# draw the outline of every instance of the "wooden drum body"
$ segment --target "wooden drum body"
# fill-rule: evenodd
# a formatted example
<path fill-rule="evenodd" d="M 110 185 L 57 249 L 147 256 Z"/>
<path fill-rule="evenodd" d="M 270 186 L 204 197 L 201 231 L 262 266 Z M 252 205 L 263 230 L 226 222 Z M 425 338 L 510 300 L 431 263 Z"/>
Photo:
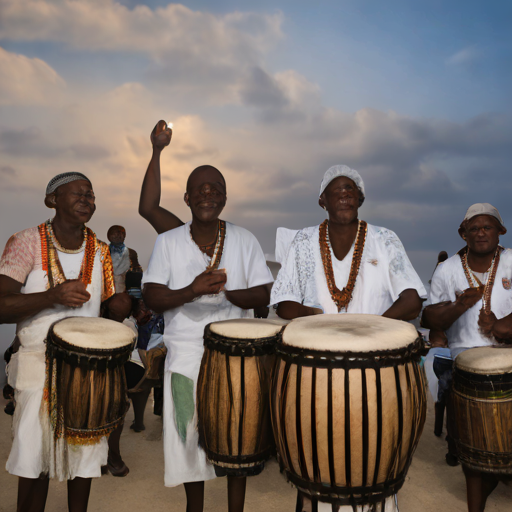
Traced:
<path fill-rule="evenodd" d="M 277 349 L 271 394 L 272 422 L 280 466 L 289 480 L 303 494 L 326 502 L 352 506 L 379 502 L 397 492 L 403 484 L 423 427 L 426 415 L 425 375 L 419 364 L 424 344 L 411 324 L 369 315 L 321 315 L 297 319 L 284 329 L 283 341 Z"/>
<path fill-rule="evenodd" d="M 462 463 L 470 468 L 478 471 L 507 474 L 512 474 L 512 352 L 511 348 L 489 347 L 467 349 L 458 355 L 454 364 L 452 391 L 452 399 L 455 428 L 454 437 L 456 442 L 458 455 Z"/>
<path fill-rule="evenodd" d="M 256 475 L 262 471 L 265 462 L 274 451 L 274 445 L 270 420 L 269 394 L 271 369 L 274 361 L 274 350 L 285 322 L 280 320 L 246 319 L 238 319 L 212 323 L 205 327 L 204 342 L 205 348 L 197 385 L 197 399 L 198 425 L 200 444 L 205 451 L 208 459 L 216 468 L 217 473 L 238 476 Z"/>
<path fill-rule="evenodd" d="M 92 444 L 115 429 L 124 418 L 128 407 L 126 395 L 126 383 L 124 371 L 124 365 L 129 359 L 135 339 L 135 334 L 130 328 L 120 323 L 101 318 L 71 317 L 59 321 L 52 325 L 48 333 L 46 358 L 47 374 L 45 389 L 45 398 L 56 437 L 63 437 L 71 444 Z"/>

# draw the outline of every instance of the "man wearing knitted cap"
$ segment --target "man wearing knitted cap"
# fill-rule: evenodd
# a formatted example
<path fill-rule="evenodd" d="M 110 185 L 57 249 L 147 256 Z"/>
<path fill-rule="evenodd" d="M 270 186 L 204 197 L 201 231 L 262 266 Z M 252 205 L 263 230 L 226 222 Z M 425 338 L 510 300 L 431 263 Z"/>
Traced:
<path fill-rule="evenodd" d="M 95 199 L 90 180 L 81 173 L 69 172 L 53 177 L 46 190 L 45 204 L 56 211 L 53 219 L 15 234 L 8 241 L 0 261 L 0 323 L 17 323 L 17 337 L 21 343 L 20 351 L 13 355 L 7 369 L 10 384 L 15 390 L 16 407 L 13 420 L 13 443 L 6 467 L 11 474 L 19 476 L 18 511 L 44 511 L 50 477 L 68 481 L 68 495 L 69 511 L 84 512 L 87 508 L 92 477 L 101 477 L 101 466 L 107 464 L 107 438 L 103 436 L 97 444 L 77 445 L 54 454 L 52 426 L 45 430 L 47 409 L 43 406 L 45 382 L 45 338 L 52 323 L 68 316 L 96 317 L 100 314 L 100 305 L 114 294 L 112 267 L 108 246 L 98 240 L 93 232 L 85 226 L 96 210 Z"/>
<path fill-rule="evenodd" d="M 358 218 L 358 210 L 365 198 L 364 182 L 358 172 L 345 165 L 338 165 L 327 169 L 320 187 L 319 204 L 328 214 L 328 219 L 319 225 L 303 229 L 295 233 L 293 238 L 288 230 L 278 229 L 276 254 L 282 266 L 271 292 L 271 304 L 277 305 L 277 314 L 283 318 L 289 319 L 323 313 L 333 314 L 356 313 L 381 315 L 389 318 L 408 320 L 416 318 L 421 309 L 422 299 L 426 297 L 424 286 L 412 266 L 399 239 L 394 232 L 384 228 L 373 226 Z M 296 511 L 301 512 L 335 510 L 329 503 L 314 503 L 306 496 L 299 495 Z M 357 511 L 396 512 L 396 497 L 392 496 L 375 505 L 357 505 Z M 353 512 L 352 506 L 342 506 L 336 510 Z"/>
<path fill-rule="evenodd" d="M 459 252 L 439 265 L 432 278 L 430 294 L 432 305 L 425 308 L 422 320 L 425 327 L 445 331 L 453 360 L 462 352 L 470 348 L 491 346 L 504 343 L 512 344 L 512 250 L 502 248 L 499 244 L 499 236 L 507 233 L 503 221 L 497 209 L 488 203 L 478 203 L 469 207 L 458 231 L 466 244 Z M 491 473 L 480 473 L 464 467 L 467 487 L 468 512 L 480 512 L 484 510 L 487 498 L 498 483 L 499 476 Z M 455 448 L 449 444 L 450 451 L 447 455 L 447 462 L 454 456 Z M 448 429 L 451 434 L 452 411 L 448 410 Z"/>

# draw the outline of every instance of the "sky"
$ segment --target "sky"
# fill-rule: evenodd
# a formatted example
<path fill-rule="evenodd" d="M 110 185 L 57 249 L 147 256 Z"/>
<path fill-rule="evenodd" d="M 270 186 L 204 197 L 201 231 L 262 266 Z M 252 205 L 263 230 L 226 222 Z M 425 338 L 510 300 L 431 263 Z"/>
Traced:
<path fill-rule="evenodd" d="M 456 230 L 472 202 L 490 202 L 500 210 L 506 226 L 512 227 L 510 164 L 512 155 L 512 2 L 375 0 L 190 1 L 180 4 L 159 0 L 0 0 L 0 245 L 4 245 L 11 234 L 44 221 L 52 215 L 43 203 L 45 185 L 55 174 L 72 170 L 82 172 L 92 180 L 97 199 L 97 210 L 89 225 L 104 241 L 109 225 L 120 224 L 127 228 L 127 245 L 138 251 L 142 265 L 146 266 L 157 234 L 136 212 L 141 183 L 152 152 L 148 134 L 160 118 L 174 123 L 173 141 L 162 155 L 163 205 L 187 221 L 191 215 L 182 200 L 187 176 L 198 165 L 209 164 L 221 169 L 227 180 L 228 202 L 222 217 L 254 232 L 266 253 L 273 253 L 277 226 L 297 229 L 319 223 L 326 217 L 318 205 L 318 191 L 324 171 L 333 164 L 346 164 L 358 170 L 365 181 L 366 199 L 359 216 L 371 223 L 396 231 L 423 281 L 430 279 L 438 251 L 455 252 L 463 246 Z M 501 241 L 510 247 L 509 233 Z"/>

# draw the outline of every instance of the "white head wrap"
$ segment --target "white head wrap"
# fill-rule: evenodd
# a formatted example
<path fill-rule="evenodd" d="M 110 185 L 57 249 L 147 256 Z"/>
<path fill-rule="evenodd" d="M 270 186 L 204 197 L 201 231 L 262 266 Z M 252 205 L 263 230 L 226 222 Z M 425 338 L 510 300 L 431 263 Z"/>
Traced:
<path fill-rule="evenodd" d="M 329 168 L 325 173 L 321 184 L 319 196 L 321 196 L 331 181 L 340 176 L 344 176 L 350 179 L 355 183 L 361 194 L 361 205 L 364 200 L 365 196 L 365 192 L 364 183 L 359 173 L 355 170 L 351 168 L 346 165 L 336 165 Z"/>
<path fill-rule="evenodd" d="M 62 185 L 72 182 L 76 180 L 83 180 L 87 181 L 91 183 L 87 177 L 81 173 L 77 172 L 67 172 L 58 175 L 51 179 L 48 184 L 46 190 L 46 195 L 50 194 L 56 191 L 56 189 Z"/>

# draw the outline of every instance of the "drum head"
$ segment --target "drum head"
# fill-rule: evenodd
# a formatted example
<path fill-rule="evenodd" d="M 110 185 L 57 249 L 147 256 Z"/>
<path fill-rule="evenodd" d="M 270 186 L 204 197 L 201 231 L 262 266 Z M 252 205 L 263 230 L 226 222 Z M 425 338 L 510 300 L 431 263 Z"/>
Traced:
<path fill-rule="evenodd" d="M 278 318 L 272 319 L 254 319 L 247 318 L 243 319 L 235 319 L 216 322 L 209 324 L 210 331 L 215 334 L 219 335 L 226 338 L 241 339 L 253 339 L 267 338 L 276 336 L 289 321 Z"/>
<path fill-rule="evenodd" d="M 501 374 L 512 373 L 512 349 L 503 347 L 479 347 L 466 350 L 460 353 L 455 359 L 455 366 L 459 369 L 470 373 L 486 375 Z"/>
<path fill-rule="evenodd" d="M 390 319 L 375 315 L 357 314 L 325 314 L 299 318 L 290 323 L 285 329 L 283 335 L 283 345 L 312 350 L 334 352 L 355 352 L 362 353 L 389 350 L 398 350 L 407 347 L 418 338 L 418 334 L 414 326 L 407 322 Z"/>
<path fill-rule="evenodd" d="M 124 324 L 103 318 L 79 317 L 70 317 L 56 322 L 50 329 L 54 335 L 70 345 L 82 348 L 106 350 L 110 350 L 128 346 L 133 343 L 135 339 L 135 335 L 134 331 Z"/>

